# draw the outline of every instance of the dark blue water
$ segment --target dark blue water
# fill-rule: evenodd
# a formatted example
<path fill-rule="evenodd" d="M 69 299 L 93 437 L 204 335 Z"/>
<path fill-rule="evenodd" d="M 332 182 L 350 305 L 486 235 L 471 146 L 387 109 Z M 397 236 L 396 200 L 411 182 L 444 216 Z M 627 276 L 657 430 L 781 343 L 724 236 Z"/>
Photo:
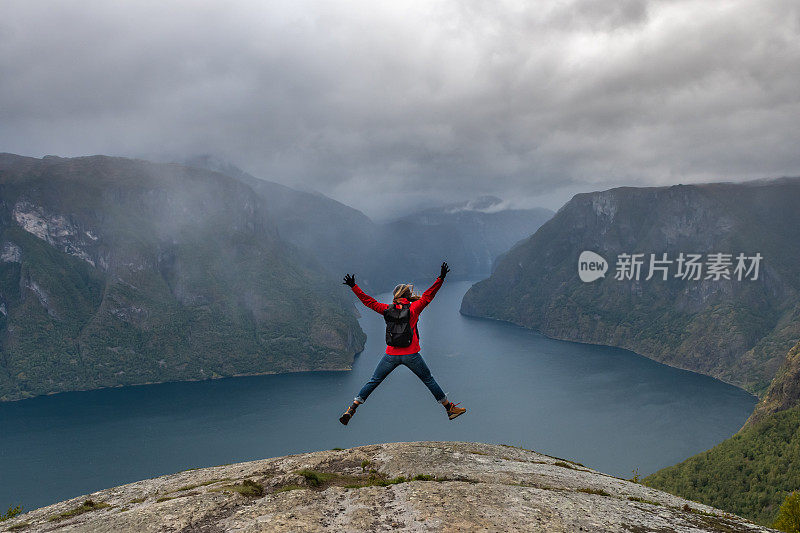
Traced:
<path fill-rule="evenodd" d="M 420 320 L 423 354 L 438 381 L 452 399 L 470 410 L 452 423 L 421 382 L 403 366 L 397 369 L 373 394 L 346 428 L 336 420 L 371 373 L 384 348 L 382 317 L 363 307 L 361 324 L 369 337 L 365 351 L 357 358 L 352 372 L 325 372 L 225 379 L 205 382 L 176 383 L 63 394 L 0 405 L 0 508 L 17 503 L 29 509 L 111 486 L 186 469 L 324 449 L 390 441 L 457 440 L 513 444 L 577 461 L 611 474 L 629 478 L 634 467 L 644 475 L 713 446 L 738 430 L 754 407 L 755 399 L 750 394 L 707 377 L 667 367 L 625 350 L 552 340 L 533 332 L 503 323 L 463 317 L 457 312 L 468 282 L 446 283 Z"/>

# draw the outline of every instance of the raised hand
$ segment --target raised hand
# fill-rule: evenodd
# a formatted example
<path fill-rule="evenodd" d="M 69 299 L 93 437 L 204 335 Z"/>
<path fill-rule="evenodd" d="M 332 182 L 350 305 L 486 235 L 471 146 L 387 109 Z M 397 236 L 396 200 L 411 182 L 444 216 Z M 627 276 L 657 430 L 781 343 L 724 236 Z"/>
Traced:
<path fill-rule="evenodd" d="M 443 262 L 441 266 L 440 278 L 445 279 L 445 278 L 447 274 L 450 270 L 448 266 L 447 262 Z"/>
<path fill-rule="evenodd" d="M 343 284 L 347 285 L 352 288 L 355 284 L 355 279 L 354 275 L 350 274 L 345 274 Z"/>

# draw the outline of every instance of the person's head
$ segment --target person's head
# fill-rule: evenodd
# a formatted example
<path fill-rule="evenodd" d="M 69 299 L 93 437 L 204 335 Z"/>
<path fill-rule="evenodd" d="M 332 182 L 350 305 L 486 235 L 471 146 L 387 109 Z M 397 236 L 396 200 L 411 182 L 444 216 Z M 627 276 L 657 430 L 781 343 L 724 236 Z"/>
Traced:
<path fill-rule="evenodd" d="M 405 283 L 400 284 L 396 285 L 393 291 L 393 302 L 396 302 L 404 298 L 410 301 L 417 301 L 421 297 L 413 293 L 413 284 Z"/>

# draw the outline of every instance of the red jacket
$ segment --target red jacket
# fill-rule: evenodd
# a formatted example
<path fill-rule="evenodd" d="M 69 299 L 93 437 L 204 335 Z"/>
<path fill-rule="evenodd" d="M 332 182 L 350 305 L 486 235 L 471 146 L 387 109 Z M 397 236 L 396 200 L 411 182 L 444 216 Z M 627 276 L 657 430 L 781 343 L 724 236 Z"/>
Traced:
<path fill-rule="evenodd" d="M 439 277 L 430 288 L 423 293 L 420 299 L 410 303 L 410 325 L 413 331 L 413 338 L 410 346 L 403 348 L 387 346 L 386 353 L 392 355 L 406 355 L 416 353 L 420 351 L 420 341 L 416 325 L 420 314 L 425 307 L 430 303 L 443 283 L 443 279 Z M 352 290 L 364 305 L 382 315 L 385 310 L 389 308 L 390 304 L 380 303 L 373 298 L 362 291 L 358 285 L 353 285 Z M 404 298 L 397 301 L 401 303 L 408 304 L 410 301 Z"/>

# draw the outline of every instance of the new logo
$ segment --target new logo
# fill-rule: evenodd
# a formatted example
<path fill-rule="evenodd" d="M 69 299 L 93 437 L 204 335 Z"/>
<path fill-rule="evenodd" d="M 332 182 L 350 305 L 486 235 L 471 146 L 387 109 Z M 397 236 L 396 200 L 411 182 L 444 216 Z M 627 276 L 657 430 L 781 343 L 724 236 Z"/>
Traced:
<path fill-rule="evenodd" d="M 580 255 L 578 261 L 578 273 L 582 282 L 592 282 L 604 276 L 608 269 L 608 263 L 603 257 L 598 254 L 591 251 L 583 251 Z"/>

